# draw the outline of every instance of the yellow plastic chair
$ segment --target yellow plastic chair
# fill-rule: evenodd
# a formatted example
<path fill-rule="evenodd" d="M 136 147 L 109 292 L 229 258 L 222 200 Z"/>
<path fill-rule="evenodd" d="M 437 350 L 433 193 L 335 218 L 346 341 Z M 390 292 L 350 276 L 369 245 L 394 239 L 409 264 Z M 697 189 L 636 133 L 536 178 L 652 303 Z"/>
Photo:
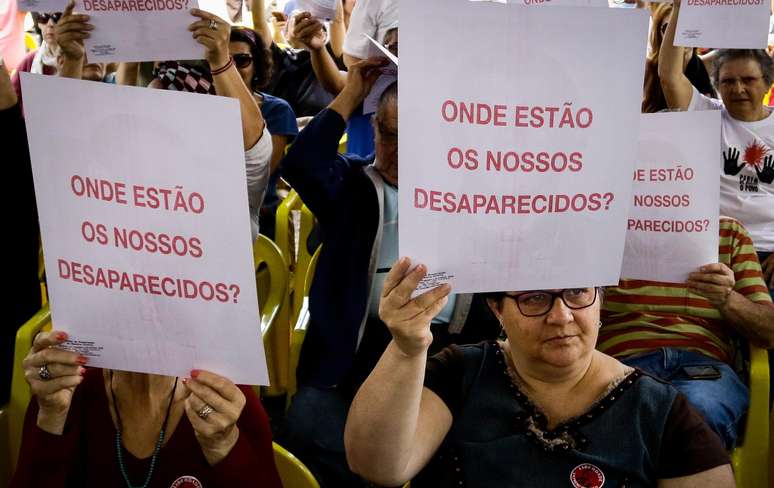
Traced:
<path fill-rule="evenodd" d="M 741 445 L 737 446 L 732 453 L 732 461 L 736 482 L 738 488 L 759 488 L 769 486 L 769 434 L 770 430 L 769 393 L 769 368 L 767 351 L 751 344 L 749 348 L 750 360 L 749 385 L 750 397 L 750 406 L 748 412 Z"/>
<path fill-rule="evenodd" d="M 7 443 L 7 450 L 9 454 L 11 475 L 15 469 L 22 436 L 24 418 L 31 394 L 22 366 L 22 362 L 31 348 L 34 337 L 41 330 L 50 330 L 51 324 L 50 306 L 46 305 L 23 325 L 17 332 L 14 354 L 10 401 L 7 407 L 8 434 Z"/>
<path fill-rule="evenodd" d="M 303 297 L 297 321 L 295 323 L 290 340 L 289 373 L 287 379 L 286 409 L 289 408 L 292 398 L 297 390 L 296 372 L 300 356 L 301 349 L 310 320 L 309 303 L 308 297 L 316 267 L 317 262 L 322 246 L 317 248 L 311 259 L 307 269 L 303 287 Z"/>
<path fill-rule="evenodd" d="M 285 259 L 292 269 L 295 262 L 295 250 L 293 245 L 294 239 L 291 237 L 294 235 L 293 216 L 293 211 L 300 211 L 303 204 L 298 194 L 292 189 L 287 196 L 279 205 L 276 212 L 275 229 L 275 241 Z"/>
<path fill-rule="evenodd" d="M 26 31 L 24 38 L 25 48 L 27 52 L 30 52 L 38 49 L 39 46 L 37 41 L 33 35 Z"/>
<path fill-rule="evenodd" d="M 347 149 L 348 137 L 346 132 L 345 132 L 339 142 L 338 152 L 343 154 L 347 154 Z"/>
<path fill-rule="evenodd" d="M 253 246 L 253 254 L 256 273 L 256 281 L 259 292 L 259 306 L 261 314 L 261 334 L 263 339 L 270 382 L 270 386 L 264 391 L 268 395 L 278 395 L 283 394 L 288 370 L 289 340 L 289 323 L 278 319 L 286 303 L 285 299 L 288 285 L 288 266 L 277 245 L 265 236 L 259 235 Z"/>
<path fill-rule="evenodd" d="M 301 205 L 300 228 L 298 248 L 298 255 L 292 282 L 291 287 L 292 290 L 290 324 L 294 324 L 297 322 L 303 302 L 303 298 L 309 293 L 305 293 L 299 294 L 294 292 L 297 290 L 305 290 L 305 285 L 311 264 L 312 257 L 307 246 L 307 242 L 315 224 L 315 217 L 306 205 Z M 317 252 L 314 249 L 312 253 Z"/>
<path fill-rule="evenodd" d="M 290 488 L 319 488 L 319 484 L 306 466 L 297 458 L 292 454 L 276 443 L 273 442 L 274 460 L 283 486 Z"/>

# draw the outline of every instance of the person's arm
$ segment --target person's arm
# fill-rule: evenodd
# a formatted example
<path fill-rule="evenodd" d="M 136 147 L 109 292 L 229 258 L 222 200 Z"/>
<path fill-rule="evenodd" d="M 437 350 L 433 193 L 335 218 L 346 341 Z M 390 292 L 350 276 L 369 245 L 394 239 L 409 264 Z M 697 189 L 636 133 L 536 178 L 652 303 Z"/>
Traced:
<path fill-rule="evenodd" d="M 330 42 L 333 53 L 336 58 L 341 59 L 343 55 L 344 40 L 346 35 L 346 29 L 345 25 L 343 4 L 342 0 L 336 0 L 336 13 L 334 18 L 330 24 Z"/>
<path fill-rule="evenodd" d="M 719 310 L 726 322 L 755 344 L 766 349 L 774 348 L 774 307 L 769 303 L 755 303 L 735 289 L 737 280 L 734 271 L 721 262 L 702 266 L 698 272 L 691 273 L 687 282 L 690 291 L 706 298 Z M 765 292 L 766 288 L 760 277 L 761 282 L 758 287 Z"/>
<path fill-rule="evenodd" d="M 258 33 L 267 49 L 271 46 L 273 42 L 271 30 L 265 16 L 265 0 L 252 0 L 252 11 L 253 29 Z"/>
<path fill-rule="evenodd" d="M 337 154 L 340 139 L 346 128 L 346 122 L 352 113 L 362 102 L 369 92 L 380 72 L 379 68 L 385 63 L 383 59 L 364 60 L 349 71 L 347 85 L 332 103 L 318 114 L 314 118 L 299 134 L 281 163 L 285 180 L 298 192 L 302 199 L 320 221 L 324 222 L 335 210 L 333 202 L 344 181 L 344 173 L 350 170 L 347 160 Z"/>
<path fill-rule="evenodd" d="M 285 152 L 288 142 L 288 136 L 284 135 L 271 135 L 272 143 L 272 152 L 270 166 L 270 173 L 272 174 L 276 171 L 279 166 L 281 161 L 285 154 Z"/>
<path fill-rule="evenodd" d="M 123 62 L 118 65 L 116 73 L 116 85 L 136 86 L 139 74 L 140 63 L 130 62 Z"/>
<path fill-rule="evenodd" d="M 722 488 L 732 488 L 736 486 L 732 470 L 730 465 L 723 465 L 692 475 L 678 478 L 664 479 L 658 480 L 657 488 L 701 488 L 705 487 Z"/>
<path fill-rule="evenodd" d="M 205 58 L 213 71 L 213 76 L 215 88 L 218 95 L 234 98 L 239 101 L 242 124 L 244 148 L 249 150 L 258 142 L 264 131 L 265 123 L 258 105 L 253 95 L 244 82 L 229 53 L 230 26 L 227 22 L 208 12 L 197 9 L 192 9 L 191 14 L 201 19 L 191 24 L 188 30 L 193 32 L 194 38 L 205 47 Z M 210 28 L 210 21 L 215 23 L 216 29 Z M 216 74 L 214 73 L 229 65 L 227 69 Z"/>
<path fill-rule="evenodd" d="M 680 4 L 680 0 L 675 0 L 672 15 L 662 42 L 658 56 L 658 73 L 663 91 L 668 107 L 672 109 L 687 110 L 693 95 L 693 87 L 684 73 L 684 47 L 674 46 L 674 41 L 678 19 Z"/>
<path fill-rule="evenodd" d="M 34 396 L 28 406 L 24 421 L 22 440 L 15 472 L 10 484 L 10 488 L 22 488 L 52 486 L 78 486 L 78 481 L 71 478 L 78 473 L 82 460 L 82 452 L 79 448 L 82 427 L 82 423 L 79 415 L 75 415 L 75 410 L 81 410 L 79 406 L 85 398 L 78 394 L 73 401 L 73 412 L 61 434 L 54 434 L 40 428 L 35 422 L 40 413 L 39 404 Z M 99 379 L 91 378 L 97 380 L 101 380 L 101 370 L 94 370 L 91 374 L 99 374 Z"/>
<path fill-rule="evenodd" d="M 674 400 L 665 424 L 657 461 L 658 488 L 699 488 L 706 487 L 729 488 L 734 487 L 735 483 L 728 454 L 723 447 L 719 438 L 707 425 L 698 411 L 692 407 L 684 395 L 679 392 Z"/>
<path fill-rule="evenodd" d="M 393 338 L 374 369 L 358 391 L 349 410 L 344 437 L 347 459 L 351 469 L 365 478 L 380 485 L 397 486 L 409 480 L 424 467 L 438 448 L 451 427 L 453 418 L 450 410 L 436 394 L 423 387 L 427 352 L 432 340 L 429 324 L 445 305 L 451 288 L 447 285 L 437 287 L 411 300 L 410 295 L 427 272 L 427 268 L 421 265 L 410 271 L 411 261 L 403 257 L 393 267 L 385 281 L 380 303 L 380 317 L 388 327 Z"/>
<path fill-rule="evenodd" d="M 318 80 L 325 90 L 334 95 L 338 95 L 346 83 L 346 74 L 340 71 L 325 45 L 325 34 L 322 23 L 315 19 L 307 11 L 296 15 L 294 27 L 294 38 L 308 49 L 311 55 L 312 67 Z"/>
<path fill-rule="evenodd" d="M 93 25 L 88 23 L 89 17 L 88 15 L 73 13 L 74 5 L 74 0 L 70 0 L 65 8 L 62 16 L 56 25 L 54 31 L 57 42 L 59 46 L 59 56 L 61 56 L 61 64 L 58 72 L 59 76 L 81 80 L 85 53 L 84 39 L 90 37 L 89 31 L 93 30 Z"/>

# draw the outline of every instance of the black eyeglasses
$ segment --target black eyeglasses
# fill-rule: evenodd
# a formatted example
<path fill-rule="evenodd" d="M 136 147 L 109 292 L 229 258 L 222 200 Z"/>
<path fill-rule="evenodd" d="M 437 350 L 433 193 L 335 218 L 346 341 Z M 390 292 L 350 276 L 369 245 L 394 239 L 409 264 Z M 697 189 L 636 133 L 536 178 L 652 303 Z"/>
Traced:
<path fill-rule="evenodd" d="M 38 14 L 38 23 L 44 24 L 48 23 L 49 19 L 53 20 L 54 24 L 58 22 L 62 16 L 62 12 L 58 12 L 54 13 L 44 13 Z"/>
<path fill-rule="evenodd" d="M 253 62 L 253 58 L 251 54 L 245 53 L 237 53 L 232 56 L 237 67 L 243 69 L 249 66 Z"/>
<path fill-rule="evenodd" d="M 557 297 L 560 298 L 567 307 L 573 310 L 577 310 L 589 307 L 596 302 L 597 294 L 597 287 L 592 288 L 584 288 L 566 289 L 556 292 L 542 291 L 536 291 L 528 292 L 516 295 L 505 294 L 506 297 L 514 299 L 521 314 L 527 317 L 537 317 L 547 314 L 551 309 Z"/>

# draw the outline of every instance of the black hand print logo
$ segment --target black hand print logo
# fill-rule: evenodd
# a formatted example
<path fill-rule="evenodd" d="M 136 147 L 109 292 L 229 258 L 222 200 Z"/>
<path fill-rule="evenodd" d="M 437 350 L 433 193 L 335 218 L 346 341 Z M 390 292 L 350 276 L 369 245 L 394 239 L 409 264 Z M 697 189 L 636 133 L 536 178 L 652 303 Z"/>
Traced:
<path fill-rule="evenodd" d="M 774 180 L 774 156 L 768 154 L 764 159 L 763 164 L 763 168 L 759 170 L 757 166 L 755 168 L 757 174 L 760 181 L 767 184 L 771 184 Z"/>
<path fill-rule="evenodd" d="M 744 166 L 744 162 L 741 166 L 738 162 L 740 154 L 739 150 L 729 146 L 728 150 L 723 152 L 724 162 L 724 173 L 727 175 L 734 176 L 740 173 Z"/>

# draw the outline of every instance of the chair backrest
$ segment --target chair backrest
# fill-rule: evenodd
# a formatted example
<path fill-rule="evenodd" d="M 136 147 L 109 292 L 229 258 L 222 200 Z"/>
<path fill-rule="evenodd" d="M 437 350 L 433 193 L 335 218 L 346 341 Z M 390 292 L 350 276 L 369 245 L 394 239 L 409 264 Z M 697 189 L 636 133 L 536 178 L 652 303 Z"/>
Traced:
<path fill-rule="evenodd" d="M 303 343 L 310 319 L 310 315 L 308 307 L 308 297 L 317 263 L 322 246 L 319 246 L 312 257 L 308 266 L 303 288 L 303 298 L 298 317 L 291 334 L 290 342 L 289 363 L 289 369 L 287 379 L 286 404 L 286 409 L 289 408 L 292 398 L 297 390 L 296 372 L 300 356 L 301 347 Z"/>
<path fill-rule="evenodd" d="M 293 216 L 293 211 L 299 211 L 303 204 L 298 194 L 292 189 L 279 205 L 276 212 L 275 227 L 275 241 L 283 256 L 292 269 L 296 261 L 295 250 L 293 244 L 294 239 L 290 237 L 294 235 Z"/>
<path fill-rule="evenodd" d="M 749 380 L 750 404 L 740 445 L 735 448 L 732 454 L 732 463 L 738 488 L 753 488 L 769 486 L 770 417 L 769 406 L 770 371 L 767 351 L 751 344 L 749 344 L 749 359 L 750 363 Z"/>
<path fill-rule="evenodd" d="M 276 443 L 273 443 L 274 456 L 275 464 L 282 482 L 283 486 L 290 488 L 319 488 L 319 484 L 309 470 L 300 460 Z"/>
<path fill-rule="evenodd" d="M 302 205 L 300 217 L 300 227 L 298 247 L 298 256 L 293 277 L 292 290 L 290 323 L 293 324 L 297 321 L 304 298 L 308 293 L 308 288 L 305 291 L 306 281 L 310 276 L 309 270 L 312 261 L 313 255 L 319 248 L 310 251 L 307 244 L 315 224 L 315 217 L 306 205 Z M 305 290 L 302 293 L 297 291 Z"/>
<path fill-rule="evenodd" d="M 270 395 L 278 395 L 284 391 L 288 368 L 289 342 L 289 325 L 286 318 L 288 314 L 287 290 L 289 280 L 287 263 L 276 244 L 265 236 L 259 235 L 253 246 L 254 261 L 259 295 L 263 300 L 259 300 L 259 306 L 261 317 L 261 333 L 263 340 L 270 382 L 270 386 L 265 391 Z"/>
<path fill-rule="evenodd" d="M 261 265 L 265 264 L 269 277 L 265 301 L 259 304 L 261 317 L 261 330 L 263 337 L 268 333 L 283 303 L 288 283 L 288 266 L 277 245 L 264 235 L 259 235 L 253 246 L 253 253 L 255 269 L 257 274 L 263 270 Z M 266 286 L 266 281 L 256 284 Z M 260 280 L 258 274 L 256 280 Z"/>
<path fill-rule="evenodd" d="M 7 408 L 8 422 L 8 433 L 9 431 L 7 450 L 9 454 L 11 471 L 15 470 L 19 450 L 21 442 L 24 419 L 31 396 L 30 388 L 26 381 L 22 362 L 31 348 L 34 337 L 40 330 L 50 329 L 51 319 L 50 307 L 46 305 L 31 318 L 17 331 L 14 353 L 10 401 Z"/>

